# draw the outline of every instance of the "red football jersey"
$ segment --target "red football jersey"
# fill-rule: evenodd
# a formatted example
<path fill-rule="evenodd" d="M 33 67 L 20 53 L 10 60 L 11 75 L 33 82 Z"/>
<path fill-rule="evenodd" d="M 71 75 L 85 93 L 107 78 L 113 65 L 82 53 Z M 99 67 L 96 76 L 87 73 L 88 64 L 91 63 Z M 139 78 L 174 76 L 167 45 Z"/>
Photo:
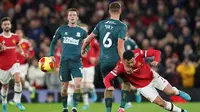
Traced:
<path fill-rule="evenodd" d="M 146 57 L 150 57 L 154 56 L 154 60 L 158 62 L 160 61 L 160 51 L 156 50 L 142 50 L 138 49 L 133 51 L 135 55 L 135 59 L 134 57 L 135 63 L 133 69 L 133 73 L 131 74 L 127 74 L 125 71 L 123 63 L 120 61 L 119 61 L 114 69 L 106 76 L 104 80 L 104 83 L 107 89 L 108 88 L 111 86 L 110 81 L 116 76 L 120 74 L 125 76 L 125 77 L 133 86 L 137 88 L 141 88 L 147 86 L 153 79 L 153 72 L 151 70 L 150 66 L 145 62 L 144 58 Z"/>
<path fill-rule="evenodd" d="M 30 42 L 26 39 L 21 39 L 19 43 L 19 44 L 21 47 L 23 51 L 28 57 L 26 57 L 19 52 L 17 52 L 17 59 L 18 59 L 20 64 L 25 64 L 27 59 L 27 58 L 31 58 L 30 59 L 34 57 L 35 53 L 32 47 Z"/>
<path fill-rule="evenodd" d="M 96 60 L 98 59 L 100 51 L 99 44 L 97 40 L 95 39 L 94 38 L 90 44 L 90 49 L 87 54 L 87 57 L 82 57 L 83 68 L 84 67 L 88 67 L 95 66 L 96 63 L 92 64 L 90 61 L 91 56 L 92 57 L 97 59 Z"/>
<path fill-rule="evenodd" d="M 18 43 L 19 43 L 19 37 L 15 34 L 14 35 L 12 32 L 10 37 L 2 35 L 1 33 L 0 36 L 0 43 L 4 44 L 7 48 L 6 50 L 0 52 L 0 69 L 5 70 L 6 70 L 10 69 L 13 65 L 13 64 L 17 62 L 16 48 Z"/>

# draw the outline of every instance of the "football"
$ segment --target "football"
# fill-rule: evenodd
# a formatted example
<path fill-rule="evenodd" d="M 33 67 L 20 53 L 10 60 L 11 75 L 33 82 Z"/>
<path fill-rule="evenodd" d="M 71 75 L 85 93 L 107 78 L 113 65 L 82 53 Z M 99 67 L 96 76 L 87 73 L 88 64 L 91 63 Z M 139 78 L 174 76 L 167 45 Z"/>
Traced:
<path fill-rule="evenodd" d="M 54 63 L 53 59 L 49 57 L 43 57 L 39 60 L 38 65 L 38 66 L 41 70 L 41 71 L 45 72 L 49 72 L 53 71 L 55 63 L 54 65 Z"/>

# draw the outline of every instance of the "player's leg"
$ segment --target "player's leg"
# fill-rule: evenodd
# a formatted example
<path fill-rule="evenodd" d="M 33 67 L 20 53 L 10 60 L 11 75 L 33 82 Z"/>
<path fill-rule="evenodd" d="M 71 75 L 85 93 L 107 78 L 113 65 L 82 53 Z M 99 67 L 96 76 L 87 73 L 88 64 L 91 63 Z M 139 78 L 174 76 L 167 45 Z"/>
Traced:
<path fill-rule="evenodd" d="M 83 68 L 83 76 L 81 86 L 81 88 L 83 95 L 82 94 L 84 105 L 82 108 L 83 110 L 88 109 L 89 105 L 88 93 L 92 94 L 91 95 L 92 102 L 96 102 L 97 98 L 97 94 L 96 93 L 94 83 L 93 85 L 94 80 L 95 70 L 94 66 L 90 66 L 92 67 Z"/>
<path fill-rule="evenodd" d="M 25 107 L 22 105 L 21 100 L 22 92 L 22 88 L 21 77 L 19 67 L 19 63 L 15 63 L 17 64 L 14 64 L 10 70 L 11 74 L 14 75 L 14 82 L 15 80 L 14 89 L 14 93 L 15 91 L 13 100 L 16 104 L 16 108 L 17 106 L 21 111 L 25 110 Z"/>
<path fill-rule="evenodd" d="M 80 86 L 82 78 L 83 77 L 74 77 L 75 86 L 74 90 L 73 99 L 73 105 L 72 112 L 77 112 L 77 107 L 79 100 L 80 102 L 81 93 Z"/>
<path fill-rule="evenodd" d="M 158 89 L 165 92 L 166 94 L 171 95 L 178 95 L 186 100 L 189 100 L 187 101 L 191 100 L 191 99 L 190 95 L 184 92 L 179 90 L 175 87 L 172 87 L 170 83 L 165 79 L 158 74 L 157 72 L 153 71 L 154 75 L 154 86 Z"/>
<path fill-rule="evenodd" d="M 35 88 L 32 86 L 31 85 L 26 79 L 25 77 L 26 77 L 28 71 L 28 67 L 29 67 L 28 63 L 26 64 L 24 64 L 19 66 L 21 78 L 22 84 L 25 86 L 23 87 L 27 89 L 31 92 L 30 96 L 32 99 L 35 98 Z"/>
<path fill-rule="evenodd" d="M 0 69 L 0 81 L 2 85 L 1 92 L 2 106 L 2 112 L 7 112 L 7 102 L 8 88 L 9 85 L 8 84 L 10 80 L 11 78 L 12 80 L 12 77 L 9 70 L 7 71 L 5 71 Z"/>
<path fill-rule="evenodd" d="M 154 81 L 152 81 L 149 85 L 143 88 L 138 88 L 138 91 L 146 98 L 151 102 L 160 106 L 169 111 L 176 112 L 188 112 L 185 110 L 183 110 L 178 107 L 175 105 L 169 102 L 162 99 L 159 95 L 152 82 Z"/>
<path fill-rule="evenodd" d="M 63 108 L 63 112 L 68 112 L 67 102 L 68 100 L 68 93 L 67 92 L 68 88 L 68 84 L 70 80 L 71 82 L 71 75 L 70 71 L 68 67 L 68 61 L 64 61 L 62 62 L 61 60 L 60 69 L 59 73 L 60 71 L 60 77 L 59 75 L 60 80 L 62 83 L 61 92 L 62 102 Z"/>
<path fill-rule="evenodd" d="M 88 68 L 87 68 L 85 72 L 86 76 L 85 80 L 86 84 L 86 87 L 89 88 L 89 92 L 91 93 L 92 101 L 92 102 L 96 102 L 97 98 L 97 93 L 96 95 L 95 87 L 93 82 L 94 82 L 95 71 L 95 67 L 93 66 Z"/>
<path fill-rule="evenodd" d="M 73 80 L 69 82 L 68 89 L 68 106 L 73 106 L 73 100 L 74 86 L 74 81 Z"/>
<path fill-rule="evenodd" d="M 84 106 L 83 104 L 82 110 L 87 110 L 89 107 L 89 97 L 88 92 L 89 94 L 89 89 L 87 81 L 88 81 L 89 74 L 90 70 L 89 72 L 88 68 L 83 68 L 83 75 L 81 83 L 81 90 Z"/>
<path fill-rule="evenodd" d="M 62 102 L 63 108 L 63 112 L 68 112 L 67 102 L 68 100 L 67 87 L 68 89 L 68 82 L 62 82 L 61 92 Z"/>
<path fill-rule="evenodd" d="M 120 80 L 124 80 L 120 82 L 123 82 L 122 85 L 121 97 L 120 108 L 119 107 L 118 112 L 124 112 L 125 110 L 124 109 L 128 99 L 128 94 L 130 90 L 130 84 L 127 80 L 120 78 Z M 118 79 L 119 81 L 119 78 Z"/>
<path fill-rule="evenodd" d="M 89 94 L 89 88 L 87 87 L 87 83 L 85 82 L 84 81 L 85 76 L 83 74 L 83 78 L 81 84 L 81 90 L 84 106 L 83 104 L 82 110 L 87 110 L 89 107 L 89 97 L 88 92 Z"/>
<path fill-rule="evenodd" d="M 81 96 L 81 90 L 80 86 L 81 88 L 81 83 L 83 72 L 82 66 L 81 62 L 77 62 L 71 61 L 70 62 L 71 73 L 74 79 L 75 84 L 74 88 L 73 101 L 73 105 L 72 112 L 77 112 L 78 101 L 79 103 Z"/>
<path fill-rule="evenodd" d="M 172 103 L 164 100 L 158 95 L 154 101 L 152 102 L 167 110 L 171 112 L 187 112 L 187 111 L 182 109 L 178 107 Z"/>
<path fill-rule="evenodd" d="M 128 94 L 128 98 L 127 102 L 125 106 L 125 109 L 131 108 L 132 107 L 131 98 L 129 98 L 133 96 L 131 95 L 132 93 L 130 92 L 135 92 L 135 98 L 137 103 L 140 103 L 142 101 L 142 97 L 139 91 L 138 92 L 136 87 L 135 89 L 135 87 L 131 85 L 131 88 Z"/>
<path fill-rule="evenodd" d="M 7 102 L 8 88 L 8 84 L 2 84 L 1 92 L 2 106 L 2 112 L 7 112 Z"/>
<path fill-rule="evenodd" d="M 105 103 L 106 107 L 106 112 L 111 112 L 112 110 L 113 95 L 113 91 L 111 90 L 109 90 L 105 89 L 104 94 Z M 106 77 L 107 74 L 111 71 L 113 70 L 111 69 L 115 68 L 111 65 L 109 65 L 111 66 L 107 65 L 111 63 L 103 64 L 105 63 L 100 63 L 100 66 L 101 74 L 103 78 Z"/>

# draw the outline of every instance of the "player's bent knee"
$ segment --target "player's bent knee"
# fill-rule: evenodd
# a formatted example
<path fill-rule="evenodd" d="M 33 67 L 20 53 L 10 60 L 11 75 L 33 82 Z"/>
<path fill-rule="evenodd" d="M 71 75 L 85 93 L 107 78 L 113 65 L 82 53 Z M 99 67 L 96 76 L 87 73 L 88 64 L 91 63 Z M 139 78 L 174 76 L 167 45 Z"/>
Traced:
<path fill-rule="evenodd" d="M 129 91 L 131 87 L 130 83 L 128 82 L 124 82 L 122 87 L 122 91 L 123 90 Z"/>
<path fill-rule="evenodd" d="M 14 77 L 15 83 L 20 83 L 21 81 L 20 72 L 19 74 L 18 72 L 14 74 Z"/>
<path fill-rule="evenodd" d="M 104 94 L 104 98 L 112 98 L 113 96 L 113 91 L 111 90 L 105 90 Z"/>
<path fill-rule="evenodd" d="M 64 89 L 64 87 L 61 91 L 61 96 L 67 96 L 67 89 Z"/>

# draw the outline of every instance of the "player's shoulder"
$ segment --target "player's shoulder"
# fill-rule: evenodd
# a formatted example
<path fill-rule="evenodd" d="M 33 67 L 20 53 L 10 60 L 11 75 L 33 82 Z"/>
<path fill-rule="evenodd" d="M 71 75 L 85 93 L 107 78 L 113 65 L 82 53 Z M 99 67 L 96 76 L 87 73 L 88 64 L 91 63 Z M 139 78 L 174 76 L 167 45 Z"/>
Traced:
<path fill-rule="evenodd" d="M 86 31 L 82 28 L 79 26 L 77 26 L 77 29 L 81 32 L 85 32 L 86 34 Z"/>
<path fill-rule="evenodd" d="M 1 32 L 0 37 L 9 38 L 11 38 L 15 37 L 13 38 L 18 37 L 18 35 L 14 33 L 10 33 L 10 35 L 8 36 L 3 35 L 3 32 L 2 34 Z"/>
<path fill-rule="evenodd" d="M 121 21 L 119 21 L 119 26 L 124 29 L 127 29 L 127 25 Z"/>
<path fill-rule="evenodd" d="M 31 42 L 27 39 L 24 39 L 24 38 L 20 40 L 20 43 L 25 43 L 29 44 Z"/>

